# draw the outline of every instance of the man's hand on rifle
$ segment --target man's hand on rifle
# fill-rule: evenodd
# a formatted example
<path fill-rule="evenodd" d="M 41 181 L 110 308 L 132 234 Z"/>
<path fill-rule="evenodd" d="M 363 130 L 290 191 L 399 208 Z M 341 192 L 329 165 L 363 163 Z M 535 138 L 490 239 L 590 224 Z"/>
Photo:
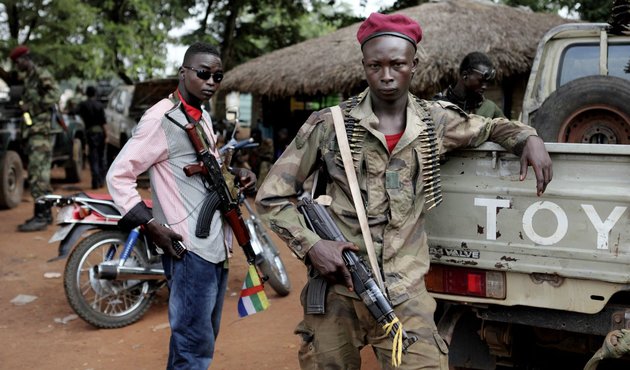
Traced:
<path fill-rule="evenodd" d="M 175 251 L 172 244 L 174 240 L 182 241 L 183 239 L 181 235 L 166 227 L 162 225 L 158 222 L 150 222 L 144 226 L 144 230 L 154 244 L 161 249 L 166 254 L 178 259 L 180 258 Z"/>
<path fill-rule="evenodd" d="M 322 239 L 315 244 L 309 251 L 307 255 L 313 267 L 328 281 L 335 284 L 343 284 L 351 291 L 354 289 L 351 275 L 342 257 L 343 250 L 350 250 L 356 252 L 360 251 L 358 247 L 352 243 L 348 242 L 331 241 Z"/>
<path fill-rule="evenodd" d="M 244 168 L 240 168 L 232 167 L 231 172 L 236 178 L 241 189 L 245 191 L 254 189 L 256 184 L 257 179 L 255 174 L 251 170 Z"/>

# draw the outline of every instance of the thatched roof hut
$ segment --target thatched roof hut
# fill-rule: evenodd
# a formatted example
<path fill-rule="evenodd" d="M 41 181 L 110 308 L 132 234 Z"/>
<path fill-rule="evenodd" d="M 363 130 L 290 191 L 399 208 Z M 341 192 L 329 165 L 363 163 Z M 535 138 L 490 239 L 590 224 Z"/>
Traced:
<path fill-rule="evenodd" d="M 412 82 L 411 90 L 417 94 L 434 92 L 456 77 L 460 62 L 467 53 L 474 51 L 482 51 L 488 54 L 497 68 L 499 81 L 505 76 L 526 73 L 530 68 L 538 42 L 546 30 L 567 21 L 560 17 L 496 4 L 488 1 L 460 0 L 446 0 L 427 3 L 399 11 L 420 22 L 424 34 L 419 51 L 420 66 Z M 360 47 L 355 37 L 360 22 L 329 34 L 269 53 L 238 66 L 227 73 L 222 85 L 222 90 L 245 92 L 271 97 L 279 97 L 341 93 L 350 94 L 356 92 L 364 80 L 364 73 L 362 68 Z"/>

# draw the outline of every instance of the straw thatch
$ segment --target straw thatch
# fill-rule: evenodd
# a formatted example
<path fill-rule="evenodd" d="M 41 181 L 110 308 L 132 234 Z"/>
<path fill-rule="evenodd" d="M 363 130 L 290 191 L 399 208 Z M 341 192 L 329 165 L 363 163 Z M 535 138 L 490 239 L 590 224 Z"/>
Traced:
<path fill-rule="evenodd" d="M 462 58 L 469 52 L 482 51 L 488 54 L 497 67 L 499 80 L 506 76 L 526 72 L 530 69 L 538 41 L 547 30 L 566 21 L 558 16 L 533 12 L 484 1 L 462 0 L 448 0 L 427 3 L 399 11 L 420 22 L 424 35 L 418 54 L 420 65 L 412 83 L 411 90 L 416 93 L 435 91 L 446 82 L 455 78 Z M 364 80 L 360 47 L 355 37 L 360 22 L 329 34 L 269 53 L 238 66 L 227 73 L 222 85 L 223 90 L 246 92 L 273 97 L 343 93 L 354 93 Z"/>

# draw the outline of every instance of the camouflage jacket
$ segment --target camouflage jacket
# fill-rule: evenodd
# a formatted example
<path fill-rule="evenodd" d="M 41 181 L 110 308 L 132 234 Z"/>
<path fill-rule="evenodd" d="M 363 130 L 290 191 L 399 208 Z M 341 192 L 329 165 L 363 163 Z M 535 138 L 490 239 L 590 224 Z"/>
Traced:
<path fill-rule="evenodd" d="M 472 102 L 472 103 L 465 100 L 460 100 L 452 91 L 452 87 L 450 87 L 445 90 L 435 95 L 433 99 L 436 100 L 442 100 L 449 101 L 455 104 L 467 113 L 469 114 L 473 113 L 482 116 L 492 118 L 504 118 L 505 116 L 502 110 L 492 101 L 482 96 L 480 100 Z"/>
<path fill-rule="evenodd" d="M 427 152 L 422 140 L 429 124 L 435 125 L 436 148 L 441 155 L 453 149 L 479 145 L 489 139 L 519 155 L 528 136 L 537 134 L 534 129 L 521 123 L 504 119 L 491 119 L 465 113 L 454 104 L 443 101 L 417 101 L 410 93 L 407 108 L 407 124 L 403 135 L 392 152 L 388 151 L 384 135 L 377 130 L 379 122 L 372 110 L 370 97 L 367 90 L 358 97 L 358 104 L 347 113 L 356 124 L 349 138 L 359 185 L 366 210 L 377 257 L 392 304 L 401 303 L 426 289 L 423 279 L 429 267 L 427 236 L 423 227 L 427 200 L 423 183 L 436 168 L 430 169 L 429 176 L 423 166 Z M 299 258 L 304 258 L 309 250 L 321 238 L 306 227 L 304 220 L 291 201 L 309 176 L 323 163 L 328 173 L 329 180 L 325 191 L 333 200 L 330 210 L 334 219 L 347 239 L 360 247 L 364 255 L 366 251 L 336 140 L 330 108 L 313 113 L 300 129 L 295 138 L 270 171 L 258 192 L 256 203 L 261 214 L 275 232 L 280 235 Z M 343 292 L 346 288 L 336 284 L 335 290 Z M 347 105 L 341 104 L 343 111 Z"/>
<path fill-rule="evenodd" d="M 29 111 L 32 121 L 32 126 L 26 128 L 28 132 L 27 136 L 33 134 L 43 134 L 48 135 L 51 129 L 52 109 L 53 105 L 59 102 L 60 95 L 60 91 L 56 82 L 50 72 L 42 68 L 33 68 L 26 76 L 24 80 L 24 88 L 21 100 L 29 106 Z"/>

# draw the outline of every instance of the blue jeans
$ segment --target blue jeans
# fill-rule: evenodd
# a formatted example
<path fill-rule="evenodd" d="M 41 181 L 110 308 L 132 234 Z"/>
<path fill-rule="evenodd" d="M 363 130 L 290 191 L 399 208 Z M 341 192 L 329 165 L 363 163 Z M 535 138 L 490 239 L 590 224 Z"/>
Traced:
<path fill-rule="evenodd" d="M 170 292 L 168 314 L 171 331 L 167 369 L 207 370 L 212 360 L 216 338 L 218 334 L 223 303 L 226 290 L 228 272 L 223 263 L 215 264 L 207 261 L 192 252 L 187 252 L 180 261 L 164 254 L 162 260 Z"/>

